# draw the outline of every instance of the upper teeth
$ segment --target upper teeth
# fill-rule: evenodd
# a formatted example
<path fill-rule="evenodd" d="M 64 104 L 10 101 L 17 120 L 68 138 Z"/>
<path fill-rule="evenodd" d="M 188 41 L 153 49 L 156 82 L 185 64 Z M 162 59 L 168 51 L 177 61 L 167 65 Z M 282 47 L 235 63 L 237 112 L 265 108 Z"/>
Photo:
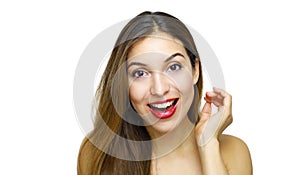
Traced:
<path fill-rule="evenodd" d="M 149 104 L 153 107 L 158 108 L 166 108 L 172 105 L 174 101 L 169 101 L 169 102 L 158 104 Z"/>

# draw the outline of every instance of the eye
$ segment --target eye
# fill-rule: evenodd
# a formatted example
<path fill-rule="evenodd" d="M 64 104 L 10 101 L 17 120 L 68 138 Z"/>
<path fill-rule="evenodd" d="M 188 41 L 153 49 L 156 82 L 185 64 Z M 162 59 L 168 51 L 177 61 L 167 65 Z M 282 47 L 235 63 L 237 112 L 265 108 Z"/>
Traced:
<path fill-rule="evenodd" d="M 142 70 L 136 70 L 138 71 L 134 71 L 132 74 L 132 77 L 136 78 L 145 77 L 149 75 L 148 73 Z"/>
<path fill-rule="evenodd" d="M 167 71 L 176 71 L 181 69 L 183 67 L 181 65 L 176 63 L 177 64 L 174 64 L 170 66 L 169 66 Z"/>

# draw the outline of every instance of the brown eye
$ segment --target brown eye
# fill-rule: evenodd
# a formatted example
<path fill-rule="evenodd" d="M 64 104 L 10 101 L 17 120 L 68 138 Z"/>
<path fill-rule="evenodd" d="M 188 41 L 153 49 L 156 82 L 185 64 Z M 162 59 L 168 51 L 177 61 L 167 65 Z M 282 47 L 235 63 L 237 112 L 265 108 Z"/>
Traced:
<path fill-rule="evenodd" d="M 167 71 L 176 71 L 181 69 L 183 67 L 179 64 L 174 64 L 170 66 L 169 67 Z"/>
<path fill-rule="evenodd" d="M 132 77 L 137 78 L 148 76 L 148 73 L 142 70 L 136 70 L 138 71 L 134 71 L 132 74 Z"/>

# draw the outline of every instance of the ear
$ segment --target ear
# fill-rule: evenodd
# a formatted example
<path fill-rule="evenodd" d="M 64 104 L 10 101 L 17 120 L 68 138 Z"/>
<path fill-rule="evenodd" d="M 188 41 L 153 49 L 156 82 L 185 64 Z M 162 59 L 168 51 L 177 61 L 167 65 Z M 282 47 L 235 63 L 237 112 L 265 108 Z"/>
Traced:
<path fill-rule="evenodd" d="M 195 61 L 195 67 L 193 69 L 193 84 L 196 84 L 198 82 L 199 78 L 199 58 L 196 58 Z"/>

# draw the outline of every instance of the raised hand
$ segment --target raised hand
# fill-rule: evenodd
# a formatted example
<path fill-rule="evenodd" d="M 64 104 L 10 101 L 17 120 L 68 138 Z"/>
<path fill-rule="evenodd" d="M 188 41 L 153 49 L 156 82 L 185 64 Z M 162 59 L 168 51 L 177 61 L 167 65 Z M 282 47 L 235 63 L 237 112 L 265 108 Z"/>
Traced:
<path fill-rule="evenodd" d="M 195 131 L 196 138 L 198 146 L 202 147 L 208 143 L 213 139 L 218 139 L 218 138 L 227 127 L 231 124 L 233 119 L 232 116 L 232 96 L 223 90 L 218 88 L 213 88 L 213 92 L 207 92 L 204 98 L 206 102 L 202 110 L 199 114 L 200 116 L 200 120 L 196 126 Z M 212 104 L 216 106 L 218 108 L 218 112 L 212 115 Z"/>

